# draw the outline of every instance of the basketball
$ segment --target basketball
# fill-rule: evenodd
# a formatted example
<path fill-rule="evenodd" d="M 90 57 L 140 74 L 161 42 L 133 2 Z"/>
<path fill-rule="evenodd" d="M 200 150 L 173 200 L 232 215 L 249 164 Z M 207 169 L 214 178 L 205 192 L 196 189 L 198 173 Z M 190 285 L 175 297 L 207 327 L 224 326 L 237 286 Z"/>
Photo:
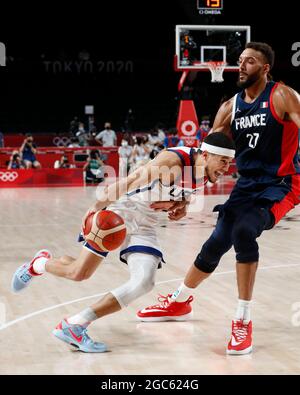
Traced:
<path fill-rule="evenodd" d="M 126 235 L 126 227 L 123 219 L 117 214 L 111 211 L 107 210 L 103 210 L 95 213 L 91 213 L 87 218 L 85 223 L 84 236 L 85 239 L 91 247 L 100 252 L 106 252 L 114 250 L 118 248 L 124 242 Z"/>

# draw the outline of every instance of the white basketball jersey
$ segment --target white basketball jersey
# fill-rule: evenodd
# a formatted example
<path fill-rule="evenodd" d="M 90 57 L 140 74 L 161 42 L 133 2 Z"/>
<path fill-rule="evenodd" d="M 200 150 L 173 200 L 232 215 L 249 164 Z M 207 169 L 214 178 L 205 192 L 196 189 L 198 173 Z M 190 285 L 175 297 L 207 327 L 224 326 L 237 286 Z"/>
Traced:
<path fill-rule="evenodd" d="M 208 182 L 207 177 L 204 177 L 200 182 L 196 182 L 194 175 L 194 155 L 195 151 L 193 148 L 185 147 L 168 148 L 168 150 L 178 155 L 181 160 L 182 166 L 182 175 L 170 185 L 164 185 L 159 179 L 155 180 L 148 184 L 142 186 L 135 190 L 131 191 L 126 194 L 126 197 L 133 201 L 148 202 L 181 200 L 190 196 L 200 190 L 203 190 L 204 185 Z"/>

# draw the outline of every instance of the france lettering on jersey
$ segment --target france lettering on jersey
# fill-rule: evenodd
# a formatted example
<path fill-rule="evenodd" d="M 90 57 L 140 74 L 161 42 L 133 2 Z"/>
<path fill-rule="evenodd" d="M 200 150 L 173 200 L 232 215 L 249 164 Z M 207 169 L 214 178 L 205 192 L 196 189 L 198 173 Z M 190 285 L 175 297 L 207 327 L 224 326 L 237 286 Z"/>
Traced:
<path fill-rule="evenodd" d="M 276 113 L 274 107 L 272 99 L 273 94 L 278 85 L 273 80 L 267 83 L 265 89 L 257 99 L 252 103 L 245 103 L 244 98 L 245 94 L 243 90 L 234 97 L 231 125 L 232 134 L 236 145 L 236 162 L 239 173 L 243 176 L 267 175 L 278 177 L 283 177 L 289 175 L 300 174 L 300 168 L 298 160 L 298 146 L 299 142 L 298 129 L 294 122 L 281 120 Z"/>
<path fill-rule="evenodd" d="M 169 148 L 168 151 L 173 152 L 180 158 L 182 167 L 182 175 L 170 185 L 164 185 L 161 181 L 157 179 L 146 185 L 144 185 L 137 189 L 129 192 L 126 194 L 127 198 L 134 200 L 147 201 L 152 202 L 159 201 L 182 200 L 183 198 L 187 198 L 198 191 L 203 190 L 204 186 L 208 181 L 207 177 L 203 177 L 203 179 L 196 181 L 194 175 L 194 155 L 195 151 L 193 148 L 185 147 L 176 148 Z"/>

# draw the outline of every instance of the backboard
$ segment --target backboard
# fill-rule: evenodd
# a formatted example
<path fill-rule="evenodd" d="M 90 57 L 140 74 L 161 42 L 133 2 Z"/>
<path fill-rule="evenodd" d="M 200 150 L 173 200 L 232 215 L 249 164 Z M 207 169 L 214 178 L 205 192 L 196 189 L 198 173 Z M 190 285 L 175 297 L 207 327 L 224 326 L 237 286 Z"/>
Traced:
<path fill-rule="evenodd" d="M 238 59 L 245 46 L 251 39 L 251 30 L 250 26 L 202 25 L 176 25 L 176 46 L 175 69 L 179 71 L 196 70 L 208 70 L 207 62 L 226 62 L 225 71 L 238 71 Z"/>

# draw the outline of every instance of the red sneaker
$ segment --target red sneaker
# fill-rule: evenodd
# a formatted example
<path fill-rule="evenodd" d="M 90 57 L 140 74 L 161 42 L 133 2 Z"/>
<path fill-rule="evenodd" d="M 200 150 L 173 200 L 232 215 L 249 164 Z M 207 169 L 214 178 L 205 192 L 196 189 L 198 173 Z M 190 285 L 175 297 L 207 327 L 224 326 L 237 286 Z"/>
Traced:
<path fill-rule="evenodd" d="M 231 355 L 240 355 L 247 354 L 252 352 L 252 321 L 250 321 L 247 324 L 242 321 L 244 320 L 232 320 L 232 334 L 231 339 L 228 344 L 226 352 Z"/>
<path fill-rule="evenodd" d="M 183 321 L 191 319 L 193 314 L 192 311 L 191 303 L 193 300 L 193 296 L 191 296 L 184 302 L 176 302 L 171 299 L 172 294 L 165 296 L 159 295 L 158 300 L 160 303 L 156 305 L 150 306 L 138 311 L 136 316 L 138 320 L 143 321 L 151 322 L 164 321 Z"/>

